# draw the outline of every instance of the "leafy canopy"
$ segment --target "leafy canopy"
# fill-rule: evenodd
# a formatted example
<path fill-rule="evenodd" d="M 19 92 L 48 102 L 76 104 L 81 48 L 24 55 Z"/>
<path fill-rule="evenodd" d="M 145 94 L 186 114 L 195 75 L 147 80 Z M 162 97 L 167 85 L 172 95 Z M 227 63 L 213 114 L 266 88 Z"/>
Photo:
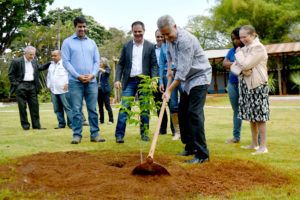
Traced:
<path fill-rule="evenodd" d="M 294 28 L 299 28 L 300 16 L 300 5 L 299 1 L 291 0 L 218 0 L 218 5 L 211 9 L 214 29 L 229 35 L 232 30 L 237 27 L 249 24 L 254 26 L 261 40 L 265 43 L 274 43 L 278 42 L 291 41 L 292 39 L 285 36 L 290 35 Z"/>
<path fill-rule="evenodd" d="M 226 36 L 224 36 L 218 31 L 214 30 L 212 25 L 212 21 L 209 17 L 205 16 L 197 15 L 195 16 L 191 16 L 188 21 L 187 25 L 184 28 L 196 37 L 199 41 L 203 49 L 207 49 L 212 48 L 214 49 L 223 47 L 229 42 Z"/>
<path fill-rule="evenodd" d="M 8 48 L 18 32 L 18 29 L 23 26 L 32 23 L 38 22 L 40 18 L 44 17 L 44 12 L 46 9 L 47 3 L 52 4 L 53 0 L 0 0 L 0 6 L 1 10 L 0 15 L 0 57 L 4 52 L 6 48 Z"/>
<path fill-rule="evenodd" d="M 106 27 L 101 26 L 92 16 L 84 15 L 81 8 L 76 9 L 72 9 L 69 7 L 65 7 L 62 9 L 60 9 L 60 20 L 64 26 L 67 22 L 73 22 L 74 19 L 79 16 L 84 16 L 87 21 L 87 36 L 94 40 L 97 44 L 97 45 L 102 44 L 103 44 L 105 40 L 110 38 L 111 37 L 111 33 L 104 28 Z M 41 25 L 48 26 L 52 26 L 56 24 L 58 19 L 58 10 L 51 10 L 43 19 L 40 23 Z M 74 25 L 73 30 L 75 33 L 74 29 Z"/>

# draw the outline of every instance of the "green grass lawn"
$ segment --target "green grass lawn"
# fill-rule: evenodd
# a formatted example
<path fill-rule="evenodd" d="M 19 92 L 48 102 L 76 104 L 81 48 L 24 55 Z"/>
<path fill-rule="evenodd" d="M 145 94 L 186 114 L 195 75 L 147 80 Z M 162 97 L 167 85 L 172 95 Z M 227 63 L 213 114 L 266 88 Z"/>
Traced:
<path fill-rule="evenodd" d="M 229 101 L 227 97 L 211 97 L 207 99 L 205 110 L 205 125 L 207 142 L 211 157 L 211 162 L 216 158 L 232 160 L 237 159 L 250 160 L 282 172 L 291 178 L 291 184 L 280 189 L 275 189 L 263 186 L 255 187 L 250 191 L 230 194 L 232 199 L 300 199 L 300 107 L 300 102 L 275 102 L 270 101 L 271 109 L 271 120 L 267 123 L 268 127 L 268 132 L 267 141 L 269 153 L 267 154 L 254 156 L 248 151 L 242 150 L 239 146 L 251 144 L 251 136 L 249 122 L 243 121 L 241 140 L 240 144 L 225 144 L 225 141 L 232 138 L 232 112 Z M 17 106 L 13 106 L 0 108 L 0 164 L 10 163 L 12 159 L 22 156 L 34 154 L 40 152 L 82 151 L 97 150 L 107 150 L 123 152 L 138 152 L 142 143 L 142 152 L 147 153 L 151 143 L 140 142 L 139 129 L 131 124 L 127 126 L 125 141 L 123 145 L 116 144 L 114 135 L 117 118 L 118 109 L 113 107 L 115 123 L 110 126 L 106 124 L 108 118 L 106 113 L 105 124 L 100 126 L 100 135 L 107 140 L 105 143 L 97 144 L 89 142 L 89 127 L 84 127 L 82 143 L 78 145 L 71 145 L 72 135 L 72 131 L 68 128 L 64 129 L 54 130 L 57 125 L 57 120 L 52 108 L 52 104 L 44 104 L 40 106 L 40 116 L 42 126 L 47 128 L 47 130 L 33 130 L 25 131 L 21 128 Z M 172 141 L 169 128 L 168 134 L 159 137 L 155 154 L 162 154 L 173 155 L 182 151 L 183 147 L 181 141 Z M 150 126 L 150 134 L 154 133 L 157 117 L 153 115 Z M 4 193 L 8 193 L 9 191 L 0 190 L 0 200 Z"/>

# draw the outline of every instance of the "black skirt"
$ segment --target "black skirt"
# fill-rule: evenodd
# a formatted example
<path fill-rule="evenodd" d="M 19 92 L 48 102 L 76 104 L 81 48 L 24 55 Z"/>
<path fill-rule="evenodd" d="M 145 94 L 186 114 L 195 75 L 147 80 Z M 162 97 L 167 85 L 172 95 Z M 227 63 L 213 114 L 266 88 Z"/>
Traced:
<path fill-rule="evenodd" d="M 258 122 L 267 121 L 270 119 L 269 100 L 269 87 L 267 84 L 259 86 L 259 87 L 249 90 L 244 79 L 245 78 L 240 78 L 239 81 L 239 107 L 238 118 L 249 121 L 254 122 Z"/>

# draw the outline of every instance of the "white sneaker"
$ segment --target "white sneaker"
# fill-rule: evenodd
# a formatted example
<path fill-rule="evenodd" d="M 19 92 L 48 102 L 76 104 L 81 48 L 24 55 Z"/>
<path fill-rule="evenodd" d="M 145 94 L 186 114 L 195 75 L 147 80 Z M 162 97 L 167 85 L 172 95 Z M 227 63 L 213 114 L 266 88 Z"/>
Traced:
<path fill-rule="evenodd" d="M 261 154 L 268 153 L 267 147 L 266 149 L 262 151 L 257 151 L 250 154 L 254 155 Z"/>
<path fill-rule="evenodd" d="M 175 133 L 175 136 L 173 136 L 172 140 L 179 140 L 181 136 L 180 135 L 179 133 Z"/>
<path fill-rule="evenodd" d="M 112 125 L 114 123 L 110 121 L 106 124 L 108 125 Z"/>

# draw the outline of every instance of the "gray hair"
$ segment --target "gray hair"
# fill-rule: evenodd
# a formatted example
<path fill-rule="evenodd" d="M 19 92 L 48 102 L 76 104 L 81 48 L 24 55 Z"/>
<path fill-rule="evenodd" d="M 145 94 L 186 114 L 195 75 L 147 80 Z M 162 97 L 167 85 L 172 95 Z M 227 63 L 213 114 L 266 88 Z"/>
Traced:
<path fill-rule="evenodd" d="M 31 51 L 35 51 L 36 53 L 36 48 L 32 46 L 28 46 L 24 49 L 24 53 L 29 53 Z"/>
<path fill-rule="evenodd" d="M 104 65 L 106 69 L 107 67 L 110 68 L 108 59 L 104 57 L 102 57 L 101 56 L 100 60 L 100 62 L 101 60 Z"/>
<path fill-rule="evenodd" d="M 173 29 L 175 24 L 175 22 L 173 18 L 169 15 L 163 15 L 165 16 L 161 16 L 157 21 L 157 26 L 159 30 L 163 29 L 166 25 L 167 26 Z"/>
<path fill-rule="evenodd" d="M 249 35 L 254 35 L 256 37 L 257 35 L 256 31 L 254 27 L 250 25 L 245 25 L 241 27 L 240 30 L 246 30 L 247 31 Z"/>

